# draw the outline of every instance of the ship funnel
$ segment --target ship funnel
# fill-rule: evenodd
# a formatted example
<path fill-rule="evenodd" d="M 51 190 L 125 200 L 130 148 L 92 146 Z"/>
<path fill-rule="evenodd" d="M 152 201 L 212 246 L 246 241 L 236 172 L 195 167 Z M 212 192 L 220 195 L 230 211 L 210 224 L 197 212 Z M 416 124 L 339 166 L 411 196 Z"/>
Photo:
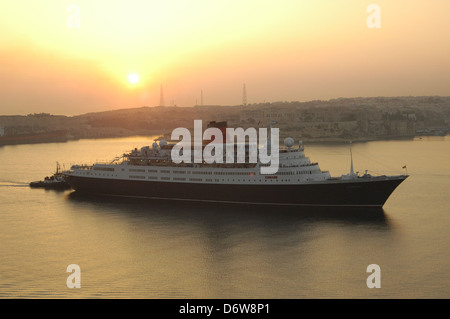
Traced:
<path fill-rule="evenodd" d="M 214 140 L 215 143 L 224 144 L 227 142 L 227 132 L 226 130 L 228 126 L 227 125 L 227 121 L 215 122 L 217 121 L 212 121 L 208 123 L 207 128 L 219 128 L 222 133 L 222 141 L 216 140 Z M 213 140 L 204 140 L 203 144 L 205 145 L 211 142 Z"/>

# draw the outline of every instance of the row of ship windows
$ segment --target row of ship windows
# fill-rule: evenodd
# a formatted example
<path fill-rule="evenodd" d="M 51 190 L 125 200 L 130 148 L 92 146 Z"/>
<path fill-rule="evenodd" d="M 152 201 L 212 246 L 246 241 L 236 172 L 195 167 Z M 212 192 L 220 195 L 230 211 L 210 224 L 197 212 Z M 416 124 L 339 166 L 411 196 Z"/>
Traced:
<path fill-rule="evenodd" d="M 95 167 L 92 169 L 99 171 L 114 171 L 114 168 L 104 167 Z"/>
<path fill-rule="evenodd" d="M 187 179 L 185 178 L 175 177 L 171 180 L 175 181 L 187 181 L 185 180 L 202 182 L 204 180 L 201 178 L 191 178 Z M 289 180 L 280 179 L 280 180 L 272 177 L 277 177 L 275 176 L 270 176 L 271 178 L 265 179 L 265 182 L 270 181 L 268 182 L 279 181 L 284 182 Z M 146 179 L 146 176 L 138 175 L 129 175 L 129 178 L 134 179 L 139 179 L 143 180 Z M 97 174 L 95 173 L 91 175 L 97 176 L 104 176 L 108 177 L 115 176 L 117 177 L 117 175 L 107 174 Z M 213 181 L 217 182 L 224 181 L 235 181 L 235 179 L 229 180 L 231 179 L 226 179 L 219 180 L 221 179 L 216 179 Z M 248 181 L 261 181 L 261 179 L 242 179 L 243 182 Z M 156 176 L 149 176 L 147 178 L 152 180 L 156 180 L 159 178 Z M 172 179 L 169 177 L 160 177 L 160 180 L 170 180 Z M 212 182 L 213 180 L 214 179 L 205 179 L 206 182 Z M 240 182 L 242 180 L 238 179 L 236 181 Z M 86 175 L 86 172 L 81 174 Z M 90 175 L 88 172 L 87 175 Z"/>
<path fill-rule="evenodd" d="M 253 177 L 254 173 L 244 172 L 214 172 L 214 174 L 215 175 L 249 175 Z M 284 175 L 305 174 L 311 174 L 314 172 L 310 170 L 308 171 L 303 171 L 291 172 L 293 171 L 285 172 L 278 172 L 277 175 Z M 198 171 L 192 171 L 191 174 L 208 175 L 212 175 L 213 173 L 213 172 L 209 172 L 205 171 L 206 172 Z M 129 169 L 130 172 L 144 172 L 147 170 L 143 169 Z M 172 173 L 175 174 L 186 174 L 186 171 L 175 171 L 175 169 Z M 160 173 L 171 173 L 169 170 L 161 170 Z M 148 170 L 148 172 L 153 173 L 157 173 L 157 170 Z"/>
<path fill-rule="evenodd" d="M 172 178 L 173 181 L 190 181 L 203 182 L 203 179 L 199 178 L 188 178 L 190 179 L 182 178 L 181 178 L 176 177 Z M 241 179 L 236 179 L 238 180 L 232 179 L 233 180 L 227 179 L 214 179 L 215 182 L 234 181 L 241 182 Z M 291 181 L 289 180 L 266 179 L 263 181 L 268 182 L 277 182 L 279 181 L 284 182 Z M 242 179 L 242 182 L 249 182 L 262 181 L 262 179 Z M 138 179 L 145 179 L 145 176 L 134 176 L 130 175 L 129 178 Z M 160 180 L 167 180 L 167 181 L 171 180 L 172 179 L 170 177 L 160 177 Z M 159 177 L 153 176 L 149 176 L 148 179 L 157 180 L 158 178 Z M 206 182 L 213 182 L 213 179 L 209 178 L 210 179 L 205 179 Z"/>
<path fill-rule="evenodd" d="M 214 175 L 247 175 L 250 173 L 240 172 L 215 172 Z M 100 171 L 110 171 L 114 172 L 115 168 L 107 167 L 95 167 L 94 165 L 93 170 Z M 146 172 L 146 170 L 144 169 L 131 168 L 130 167 L 129 172 Z M 213 172 L 192 171 L 191 173 L 194 174 L 203 174 L 212 175 Z M 180 170 L 174 170 L 173 173 L 176 174 L 186 174 L 186 171 Z M 151 173 L 156 173 L 159 171 L 155 169 L 148 169 L 147 171 Z M 293 172 L 280 172 L 279 174 L 289 175 L 293 174 Z M 171 171 L 169 170 L 160 170 L 161 173 L 171 173 Z M 126 169 L 122 168 L 122 172 Z M 270 166 L 268 165 L 260 165 L 263 166 Z"/>
<path fill-rule="evenodd" d="M 129 178 L 136 179 L 146 179 L 146 177 L 145 176 L 133 175 L 129 175 Z M 204 180 L 200 178 L 189 178 L 188 180 L 191 181 L 198 181 L 200 182 Z M 186 178 L 182 178 L 174 177 L 173 180 L 176 181 L 185 181 L 187 180 Z M 148 179 L 152 179 L 155 180 L 159 178 L 156 176 L 148 176 Z M 171 178 L 169 177 L 160 177 L 161 180 L 171 180 Z M 212 181 L 211 179 L 210 181 Z M 208 182 L 208 179 L 207 180 Z"/>
<path fill-rule="evenodd" d="M 254 174 L 255 173 L 237 172 L 215 172 L 214 175 L 238 175 L 253 176 Z M 299 174 L 308 174 L 319 173 L 319 171 L 314 172 L 310 170 L 308 171 L 297 171 L 296 173 Z M 296 172 L 279 172 L 275 175 L 294 175 L 295 173 Z M 131 178 L 145 179 L 145 176 L 135 175 L 129 175 L 130 179 Z M 100 174 L 94 173 L 91 175 L 96 176 L 117 176 L 117 174 L 114 175 L 110 174 Z M 213 172 L 194 172 L 192 173 L 201 174 L 210 174 Z M 150 180 L 152 178 L 157 179 L 157 177 L 155 177 L 149 176 Z M 182 178 L 178 179 L 176 180 L 186 180 Z M 188 180 L 197 180 L 194 178 L 190 179 Z M 87 176 L 88 175 L 90 175 L 90 172 L 87 172 Z M 145 170 L 141 171 L 137 171 L 140 172 L 145 172 Z M 160 173 L 164 173 L 163 169 Z M 176 171 L 173 171 L 174 174 L 176 174 Z M 81 173 L 85 176 L 86 173 Z M 163 177 L 162 177 L 162 179 L 168 179 Z M 132 171 L 132 169 L 129 170 Z M 157 172 L 156 169 L 155 172 Z"/>

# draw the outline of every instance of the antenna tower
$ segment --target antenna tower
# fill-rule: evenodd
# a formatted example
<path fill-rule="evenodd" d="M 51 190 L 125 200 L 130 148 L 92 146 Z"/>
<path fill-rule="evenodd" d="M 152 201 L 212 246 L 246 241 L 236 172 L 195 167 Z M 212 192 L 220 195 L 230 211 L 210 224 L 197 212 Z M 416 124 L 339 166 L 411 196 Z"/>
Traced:
<path fill-rule="evenodd" d="M 243 84 L 243 93 L 242 102 L 243 106 L 246 106 L 247 104 L 247 97 L 246 90 L 246 86 L 247 85 Z"/>

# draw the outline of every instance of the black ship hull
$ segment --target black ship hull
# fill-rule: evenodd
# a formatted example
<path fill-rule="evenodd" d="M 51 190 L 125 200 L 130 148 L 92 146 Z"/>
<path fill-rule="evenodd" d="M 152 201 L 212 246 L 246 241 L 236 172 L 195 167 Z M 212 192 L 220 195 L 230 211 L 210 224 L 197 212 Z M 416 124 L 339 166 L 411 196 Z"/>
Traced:
<path fill-rule="evenodd" d="M 161 182 L 82 177 L 68 175 L 64 178 L 76 191 L 96 194 L 181 200 L 260 204 L 316 206 L 363 207 L 382 207 L 396 187 L 406 179 L 406 175 L 386 177 L 359 178 L 351 180 L 332 179 L 322 182 L 303 184 L 284 184 L 272 185 L 256 184 L 252 185 L 244 184 L 220 184 Z"/>

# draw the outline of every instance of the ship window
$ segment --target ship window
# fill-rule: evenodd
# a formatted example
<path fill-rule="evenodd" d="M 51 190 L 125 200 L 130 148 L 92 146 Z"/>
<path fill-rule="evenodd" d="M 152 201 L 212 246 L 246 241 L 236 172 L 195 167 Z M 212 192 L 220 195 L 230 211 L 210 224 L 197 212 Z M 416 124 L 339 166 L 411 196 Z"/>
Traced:
<path fill-rule="evenodd" d="M 95 167 L 92 169 L 96 170 L 101 171 L 114 171 L 114 168 L 104 167 Z"/>
<path fill-rule="evenodd" d="M 201 174 L 212 175 L 212 172 L 208 171 L 193 171 L 192 174 Z"/>

